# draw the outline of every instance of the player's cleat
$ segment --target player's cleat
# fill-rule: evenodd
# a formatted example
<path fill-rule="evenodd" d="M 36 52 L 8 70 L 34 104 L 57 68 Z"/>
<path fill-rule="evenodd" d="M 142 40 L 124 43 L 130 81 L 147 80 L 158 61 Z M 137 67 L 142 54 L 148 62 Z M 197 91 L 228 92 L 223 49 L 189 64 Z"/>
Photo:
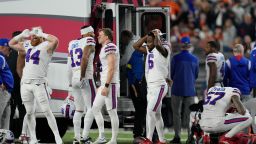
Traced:
<path fill-rule="evenodd" d="M 181 144 L 181 141 L 179 137 L 174 137 L 170 142 L 170 144 Z"/>
<path fill-rule="evenodd" d="M 74 137 L 73 144 L 80 144 L 80 142 L 75 138 Z"/>
<path fill-rule="evenodd" d="M 203 138 L 203 143 L 206 144 L 210 144 L 210 139 L 209 135 L 204 135 Z"/>
<path fill-rule="evenodd" d="M 139 137 L 135 137 L 133 141 L 133 144 L 138 144 L 142 143 L 145 139 L 144 137 L 138 136 Z"/>
<path fill-rule="evenodd" d="M 28 144 L 30 139 L 29 136 L 28 136 L 25 134 L 21 134 L 19 138 L 19 142 L 23 144 Z"/>
<path fill-rule="evenodd" d="M 80 142 L 83 144 L 92 144 L 92 140 L 91 137 L 86 137 L 88 138 L 81 138 Z"/>
<path fill-rule="evenodd" d="M 107 141 L 105 137 L 101 137 L 103 138 L 97 138 L 97 140 L 92 144 L 105 144 Z"/>
<path fill-rule="evenodd" d="M 152 144 L 154 143 L 147 138 L 145 138 L 145 140 L 141 143 L 139 144 Z"/>
<path fill-rule="evenodd" d="M 234 138 L 230 138 L 226 137 L 225 136 L 224 134 L 223 136 L 221 136 L 219 140 L 219 144 L 236 144 L 236 140 L 235 142 Z"/>

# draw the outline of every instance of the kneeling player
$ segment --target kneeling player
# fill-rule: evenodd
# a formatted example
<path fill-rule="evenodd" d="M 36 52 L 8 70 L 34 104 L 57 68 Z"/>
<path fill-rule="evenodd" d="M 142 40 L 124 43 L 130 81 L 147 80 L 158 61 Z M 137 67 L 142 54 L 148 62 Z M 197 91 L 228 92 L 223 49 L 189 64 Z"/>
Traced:
<path fill-rule="evenodd" d="M 213 87 L 209 89 L 207 97 L 205 99 L 203 107 L 204 109 L 202 114 L 200 123 L 201 127 L 205 132 L 212 133 L 219 133 L 228 131 L 225 135 L 220 138 L 219 142 L 222 144 L 232 144 L 234 141 L 234 136 L 239 132 L 245 128 L 251 125 L 252 121 L 252 118 L 249 113 L 245 108 L 240 100 L 240 92 L 237 88 L 227 87 Z M 237 109 L 237 113 L 226 113 L 226 112 L 231 106 Z"/>

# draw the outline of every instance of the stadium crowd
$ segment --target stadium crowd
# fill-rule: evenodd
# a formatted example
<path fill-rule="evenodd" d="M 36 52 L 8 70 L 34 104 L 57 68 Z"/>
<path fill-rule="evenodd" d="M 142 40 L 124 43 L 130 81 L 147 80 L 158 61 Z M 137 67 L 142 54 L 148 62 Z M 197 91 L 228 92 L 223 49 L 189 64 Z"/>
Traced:
<path fill-rule="evenodd" d="M 255 42 L 255 38 L 256 6 L 256 0 L 176 0 L 178 1 L 170 0 L 149 0 L 149 6 L 169 6 L 171 9 L 171 41 L 173 48 L 174 52 L 179 49 L 178 43 L 181 37 L 188 35 L 191 37 L 191 41 L 194 47 L 194 49 L 203 48 L 205 47 L 207 41 L 210 39 L 219 41 L 221 45 L 221 51 L 230 51 L 234 46 L 234 44 L 241 43 L 245 46 L 245 51 L 247 58 Z"/>

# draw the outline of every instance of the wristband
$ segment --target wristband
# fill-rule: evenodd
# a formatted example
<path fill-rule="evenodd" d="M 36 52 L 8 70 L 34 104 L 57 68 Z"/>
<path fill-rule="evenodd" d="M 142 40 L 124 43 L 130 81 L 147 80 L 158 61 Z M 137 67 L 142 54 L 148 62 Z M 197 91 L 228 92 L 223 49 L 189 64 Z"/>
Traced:
<path fill-rule="evenodd" d="M 108 88 L 109 87 L 109 83 L 105 83 L 105 87 Z"/>

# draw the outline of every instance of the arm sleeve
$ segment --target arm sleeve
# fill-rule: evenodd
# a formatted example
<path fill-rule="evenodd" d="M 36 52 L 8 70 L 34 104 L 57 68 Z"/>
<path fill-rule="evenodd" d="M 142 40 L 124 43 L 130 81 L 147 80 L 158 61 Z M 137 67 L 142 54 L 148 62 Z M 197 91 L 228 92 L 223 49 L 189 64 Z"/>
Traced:
<path fill-rule="evenodd" d="M 88 46 L 95 46 L 96 44 L 96 43 L 93 37 L 87 37 L 80 40 L 80 42 L 85 46 L 83 47 Z"/>
<path fill-rule="evenodd" d="M 112 53 L 116 54 L 117 52 L 117 47 L 113 44 L 114 45 L 110 44 L 108 45 L 104 48 L 104 51 L 105 55 L 111 54 Z"/>
<path fill-rule="evenodd" d="M 217 62 L 217 60 L 216 56 L 212 54 L 208 54 L 206 59 L 206 63 L 213 62 Z"/>
<path fill-rule="evenodd" d="M 241 95 L 241 93 L 239 89 L 235 88 L 233 88 L 232 93 L 232 95 L 235 95 L 240 97 Z"/>

